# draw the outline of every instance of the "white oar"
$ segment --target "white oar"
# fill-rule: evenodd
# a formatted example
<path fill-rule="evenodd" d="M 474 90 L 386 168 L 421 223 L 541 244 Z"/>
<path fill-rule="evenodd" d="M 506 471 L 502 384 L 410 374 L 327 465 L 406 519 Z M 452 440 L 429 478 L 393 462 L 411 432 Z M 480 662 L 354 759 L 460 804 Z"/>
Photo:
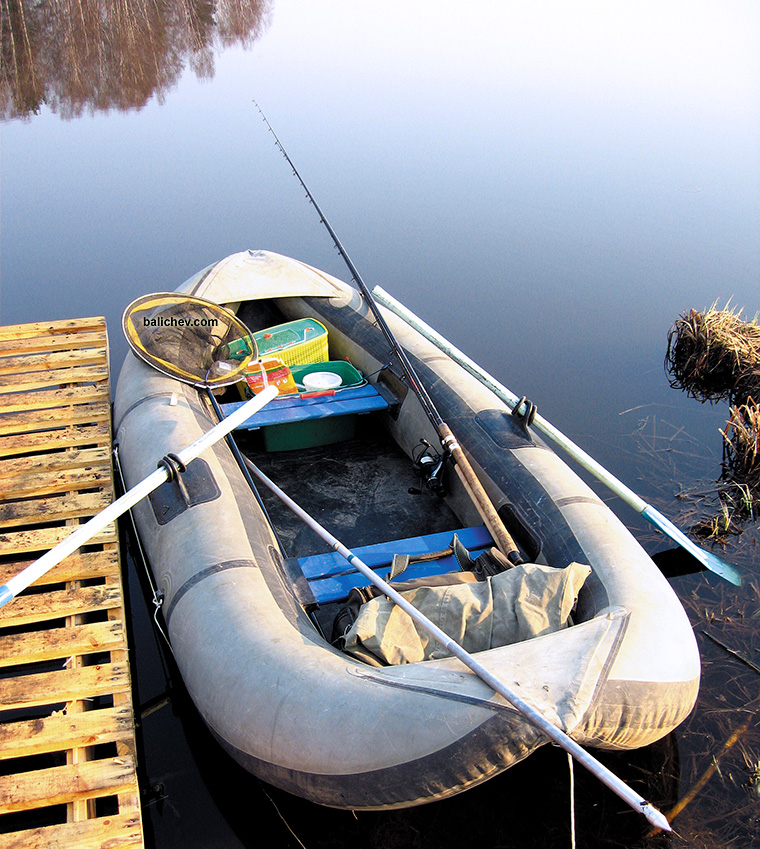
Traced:
<path fill-rule="evenodd" d="M 170 475 L 166 468 L 161 467 L 77 529 L 69 536 L 0 587 L 0 608 L 63 559 L 85 543 L 168 479 Z M 177 459 L 185 466 L 261 409 L 278 394 L 277 388 L 271 385 L 240 407 L 176 455 Z"/>
<path fill-rule="evenodd" d="M 514 693 L 510 688 L 481 665 L 475 658 L 419 611 L 295 502 L 254 464 L 245 457 L 246 467 L 298 516 L 336 551 L 405 612 L 437 641 L 462 662 L 490 687 L 504 698 L 551 740 L 570 754 L 634 809 L 645 816 L 652 825 L 667 832 L 672 830 L 664 815 L 534 708 Z"/>
<path fill-rule="evenodd" d="M 583 467 L 642 516 L 699 561 L 703 566 L 737 586 L 741 585 L 742 578 L 734 567 L 697 545 L 661 513 L 645 501 L 545 419 L 536 414 L 532 421 L 532 426 L 556 445 L 566 452 Z M 375 287 L 373 293 L 374 297 L 479 380 L 514 411 L 521 405 L 521 400 L 431 327 L 380 287 Z"/>

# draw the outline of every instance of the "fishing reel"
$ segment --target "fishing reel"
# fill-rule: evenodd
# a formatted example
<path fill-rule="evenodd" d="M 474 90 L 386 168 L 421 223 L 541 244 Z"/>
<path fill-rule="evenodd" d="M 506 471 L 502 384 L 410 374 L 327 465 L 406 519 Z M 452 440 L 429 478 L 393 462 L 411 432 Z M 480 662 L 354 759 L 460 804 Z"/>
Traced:
<path fill-rule="evenodd" d="M 416 473 L 420 477 L 426 488 L 439 497 L 444 497 L 446 490 L 444 478 L 445 468 L 445 455 L 437 452 L 427 440 L 421 438 L 420 443 L 413 453 L 413 467 Z"/>

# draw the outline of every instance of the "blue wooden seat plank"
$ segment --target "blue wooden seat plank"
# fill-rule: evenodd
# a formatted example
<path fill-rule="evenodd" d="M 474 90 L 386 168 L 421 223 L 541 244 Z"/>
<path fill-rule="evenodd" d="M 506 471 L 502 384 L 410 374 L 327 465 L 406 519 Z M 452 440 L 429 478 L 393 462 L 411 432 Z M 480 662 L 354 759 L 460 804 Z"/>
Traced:
<path fill-rule="evenodd" d="M 421 555 L 443 550 L 450 546 L 454 533 L 458 536 L 463 545 L 468 549 L 485 548 L 493 545 L 493 540 L 484 525 L 453 530 L 403 539 L 392 540 L 351 549 L 367 565 L 373 569 L 384 565 L 390 565 L 395 554 Z M 350 564 L 337 552 L 331 552 L 299 558 L 299 563 L 306 578 L 311 580 L 326 577 L 350 570 Z"/>
<path fill-rule="evenodd" d="M 356 414 L 363 414 L 388 409 L 388 401 L 379 394 L 375 387 L 369 383 L 359 387 L 342 390 L 332 395 L 302 398 L 298 396 L 284 396 L 276 398 L 264 408 L 240 425 L 237 429 L 253 430 L 265 426 L 298 422 L 315 419 Z M 226 416 L 240 407 L 245 402 L 241 401 L 221 405 Z"/>
<path fill-rule="evenodd" d="M 485 549 L 493 545 L 492 539 L 484 525 L 411 538 L 380 543 L 353 549 L 354 554 L 382 577 L 387 577 L 394 554 L 420 555 L 443 550 L 449 547 L 455 533 L 466 548 L 475 556 Z M 351 588 L 367 585 L 367 579 L 353 568 L 337 551 L 299 558 L 298 563 L 307 580 L 317 602 L 322 604 L 346 597 Z M 452 554 L 435 560 L 411 563 L 404 572 L 402 580 L 441 574 L 460 569 Z"/>

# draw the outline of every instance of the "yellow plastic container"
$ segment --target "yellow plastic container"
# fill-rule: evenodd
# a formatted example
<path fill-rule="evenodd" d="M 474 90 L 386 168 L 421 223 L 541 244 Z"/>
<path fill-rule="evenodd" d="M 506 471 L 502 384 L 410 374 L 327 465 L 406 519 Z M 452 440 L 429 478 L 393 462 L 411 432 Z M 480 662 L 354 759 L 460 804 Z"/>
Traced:
<path fill-rule="evenodd" d="M 278 357 L 288 366 L 328 361 L 328 331 L 320 322 L 310 318 L 304 318 L 278 325 L 253 334 L 258 347 L 259 356 L 263 357 L 268 355 Z"/>

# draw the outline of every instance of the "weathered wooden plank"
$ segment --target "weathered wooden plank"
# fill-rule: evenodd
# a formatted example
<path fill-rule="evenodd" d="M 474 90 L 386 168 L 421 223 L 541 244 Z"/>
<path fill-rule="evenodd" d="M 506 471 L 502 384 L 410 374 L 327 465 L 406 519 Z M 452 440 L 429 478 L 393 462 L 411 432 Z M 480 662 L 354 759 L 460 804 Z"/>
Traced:
<path fill-rule="evenodd" d="M 71 448 L 92 445 L 110 445 L 110 428 L 107 422 L 98 423 L 74 426 L 65 426 L 54 429 L 32 433 L 22 433 L 6 436 L 0 436 L 0 458 L 5 457 L 16 456 L 51 450 L 64 447 Z"/>
<path fill-rule="evenodd" d="M 8 834 L 0 834 L 0 849 L 96 849 L 117 849 L 142 845 L 142 830 L 140 816 L 136 809 L 115 815 L 76 822 L 37 828 Z"/>
<path fill-rule="evenodd" d="M 135 784 L 135 771 L 134 760 L 128 756 L 88 761 L 24 773 L 0 777 L 0 814 L 33 809 L 37 807 L 68 803 L 84 798 L 95 798 L 115 794 L 127 786 Z"/>
<path fill-rule="evenodd" d="M 112 742 L 123 743 L 134 748 L 134 722 L 132 712 L 128 705 L 80 712 L 76 714 L 58 712 L 46 717 L 30 720 L 0 724 L 0 760 L 63 751 L 71 748 L 92 746 Z"/>
<path fill-rule="evenodd" d="M 10 500 L 26 497 L 45 496 L 60 492 L 71 492 L 87 489 L 110 486 L 111 476 L 111 469 L 110 464 L 101 463 L 87 468 L 55 471 L 21 477 L 15 477 L 8 480 L 0 479 L 0 500 Z"/>
<path fill-rule="evenodd" d="M 14 531 L 0 532 L 0 549 L 4 554 L 13 555 L 39 556 L 57 545 L 70 536 L 78 526 L 74 524 L 62 524 L 55 526 L 51 526 L 29 530 L 25 529 Z M 117 542 L 118 536 L 115 526 L 111 524 L 91 537 L 87 545 L 103 545 Z"/>
<path fill-rule="evenodd" d="M 4 459 L 0 460 L 0 478 L 6 479 L 15 476 L 26 476 L 51 471 L 86 468 L 95 465 L 110 464 L 111 458 L 110 446 L 98 446 L 91 448 L 79 448 L 68 450 L 60 450 L 48 453 Z"/>
<path fill-rule="evenodd" d="M 120 579 L 120 571 L 118 553 L 115 549 L 107 549 L 103 551 L 82 553 L 77 551 L 52 568 L 31 585 L 39 586 L 79 580 L 84 581 L 96 578 L 111 577 Z M 6 583 L 9 578 L 18 573 L 31 564 L 34 560 L 24 560 L 0 564 L 0 583 Z M 21 600 L 17 599 L 14 604 Z"/>
<path fill-rule="evenodd" d="M 44 390 L 29 392 L 7 393 L 0 389 L 0 413 L 27 412 L 31 410 L 39 410 L 62 407 L 68 405 L 78 405 L 96 402 L 102 402 L 108 398 L 109 389 L 107 379 L 92 386 L 81 386 L 69 388 Z"/>
<path fill-rule="evenodd" d="M 0 626 L 7 627 L 23 625 L 113 608 L 121 604 L 120 588 L 116 586 L 99 585 L 78 588 L 74 587 L 29 595 L 18 596 L 10 603 L 0 608 Z"/>
<path fill-rule="evenodd" d="M 14 342 L 23 338 L 40 336 L 44 337 L 56 334 L 76 335 L 83 332 L 98 331 L 102 337 L 106 330 L 106 319 L 102 316 L 91 316 L 87 317 L 25 323 L 20 324 L 0 326 L 0 340 Z"/>
<path fill-rule="evenodd" d="M 125 663 L 109 663 L 20 676 L 12 678 L 0 679 L 0 710 L 47 705 L 130 691 L 128 668 Z"/>
<path fill-rule="evenodd" d="M 83 350 L 89 348 L 97 348 L 103 345 L 105 337 L 104 333 L 100 331 L 83 331 L 79 333 L 27 337 L 14 340 L 0 340 L 0 358 L 19 355 L 29 355 L 72 350 Z"/>
<path fill-rule="evenodd" d="M 51 408 L 43 410 L 20 411 L 0 413 L 0 435 L 7 435 L 44 432 L 72 425 L 92 424 L 110 421 L 110 409 L 102 403 L 90 402 L 73 407 Z"/>
<path fill-rule="evenodd" d="M 35 371 L 22 374 L 0 374 L 0 393 L 15 393 L 54 387 L 95 383 L 106 380 L 108 376 L 108 369 L 106 365 L 91 365 L 45 371 Z"/>
<path fill-rule="evenodd" d="M 101 346 L 59 351 L 55 351 L 38 354 L 25 354 L 5 356 L 0 356 L 0 375 L 13 374 L 24 374 L 40 371 L 49 371 L 65 367 L 72 367 L 94 365 L 107 365 L 108 361 L 105 340 L 103 340 Z"/>
<path fill-rule="evenodd" d="M 0 668 L 55 659 L 65 659 L 73 655 L 82 655 L 126 647 L 124 626 L 120 620 L 108 620 L 108 621 L 0 636 Z"/>
<path fill-rule="evenodd" d="M 93 516 L 113 501 L 110 495 L 106 490 L 97 492 L 67 493 L 40 498 L 0 503 L 0 529 L 5 530 L 10 528 L 53 520 L 59 522 L 74 519 L 85 519 Z"/>
<path fill-rule="evenodd" d="M 42 432 L 69 426 L 104 421 L 104 413 L 110 413 L 110 407 L 106 407 L 103 402 L 108 399 L 103 393 L 102 397 L 88 399 L 83 403 L 45 407 L 40 409 L 33 407 L 10 411 L 0 409 L 0 434 L 25 433 Z"/>
<path fill-rule="evenodd" d="M 60 526 L 10 532 L 0 532 L 0 550 L 9 555 L 21 555 L 36 552 L 43 553 L 68 538 L 77 526 L 73 525 L 62 525 Z M 111 524 L 91 537 L 87 544 L 91 545 L 113 543 L 119 539 L 115 526 Z"/>

